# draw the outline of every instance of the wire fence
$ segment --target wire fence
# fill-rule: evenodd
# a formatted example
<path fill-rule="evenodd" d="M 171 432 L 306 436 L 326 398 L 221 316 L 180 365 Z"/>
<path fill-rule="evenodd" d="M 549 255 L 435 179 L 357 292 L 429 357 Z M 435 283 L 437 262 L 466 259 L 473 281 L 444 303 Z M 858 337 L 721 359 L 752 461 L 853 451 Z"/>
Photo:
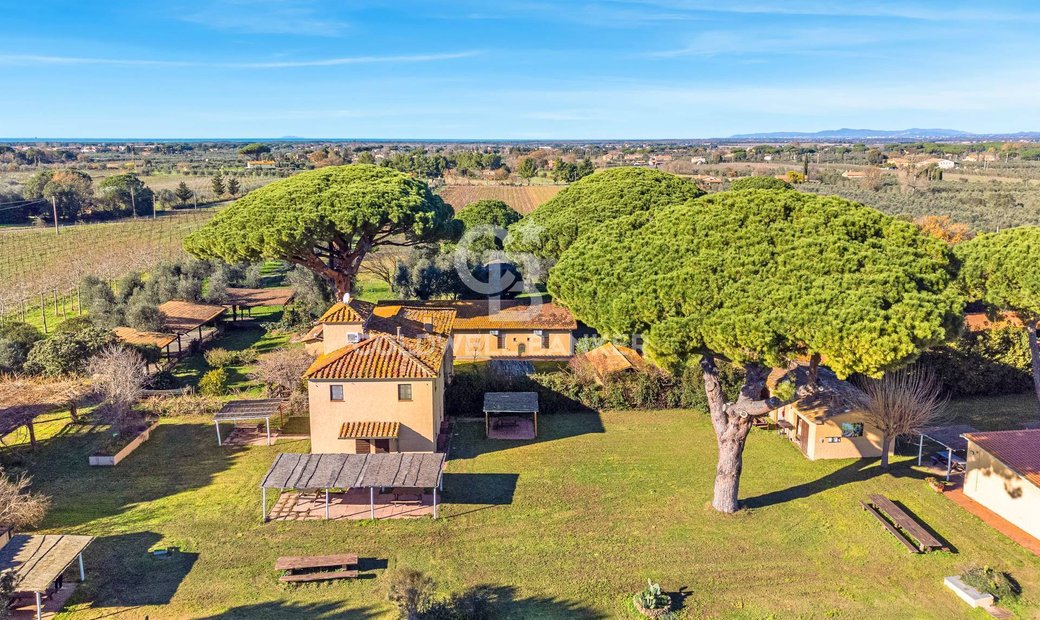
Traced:
<path fill-rule="evenodd" d="M 177 260 L 186 256 L 182 244 L 186 236 L 203 225 L 213 216 L 213 209 L 176 212 L 155 218 L 140 218 L 93 224 L 82 224 L 61 228 L 58 235 L 53 229 L 39 229 L 0 231 L 0 322 L 26 321 L 48 331 L 59 322 L 72 315 L 81 313 L 78 286 L 85 276 L 94 276 L 106 281 L 113 281 L 132 271 L 147 271 L 160 262 Z"/>

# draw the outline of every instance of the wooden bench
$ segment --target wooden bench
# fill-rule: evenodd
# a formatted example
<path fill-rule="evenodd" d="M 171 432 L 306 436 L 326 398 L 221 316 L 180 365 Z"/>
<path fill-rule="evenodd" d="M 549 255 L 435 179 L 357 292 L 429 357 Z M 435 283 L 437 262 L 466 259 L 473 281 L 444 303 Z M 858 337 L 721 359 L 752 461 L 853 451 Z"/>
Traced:
<path fill-rule="evenodd" d="M 862 502 L 864 509 L 874 515 L 885 527 L 891 533 L 913 553 L 921 553 L 936 550 L 948 551 L 949 549 L 926 529 L 892 501 L 880 495 L 869 495 L 869 503 Z"/>
<path fill-rule="evenodd" d="M 297 583 L 341 579 L 358 578 L 358 556 L 354 554 L 340 554 L 323 556 L 295 556 L 279 557 L 275 563 L 275 570 L 287 572 L 278 580 L 285 583 Z M 314 572 L 295 572 L 312 570 Z"/>
<path fill-rule="evenodd" d="M 342 579 L 354 579 L 358 577 L 358 570 L 345 570 L 347 571 L 321 572 L 288 574 L 280 577 L 279 581 L 285 583 L 299 583 L 320 581 Z"/>

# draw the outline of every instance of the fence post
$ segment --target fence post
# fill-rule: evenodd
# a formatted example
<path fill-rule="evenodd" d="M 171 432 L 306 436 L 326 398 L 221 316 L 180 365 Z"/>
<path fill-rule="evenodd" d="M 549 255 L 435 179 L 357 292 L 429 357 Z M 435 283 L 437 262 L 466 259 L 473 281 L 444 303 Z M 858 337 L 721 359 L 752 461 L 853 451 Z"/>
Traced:
<path fill-rule="evenodd" d="M 40 294 L 41 309 L 42 323 L 44 335 L 48 334 L 46 315 L 46 302 L 45 295 L 42 291 Z"/>

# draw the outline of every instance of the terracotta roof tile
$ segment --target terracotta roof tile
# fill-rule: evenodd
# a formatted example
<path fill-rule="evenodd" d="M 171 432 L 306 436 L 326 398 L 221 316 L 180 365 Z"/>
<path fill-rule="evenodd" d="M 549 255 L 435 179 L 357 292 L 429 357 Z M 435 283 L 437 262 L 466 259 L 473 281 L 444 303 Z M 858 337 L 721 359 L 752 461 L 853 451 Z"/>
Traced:
<path fill-rule="evenodd" d="M 304 375 L 309 379 L 388 379 L 401 378 L 422 379 L 435 378 L 439 372 L 441 362 L 446 351 L 447 341 L 443 336 L 431 335 L 420 338 L 400 338 L 377 332 L 362 342 L 350 345 L 318 357 Z"/>
<path fill-rule="evenodd" d="M 377 305 L 377 315 L 380 308 L 386 306 L 405 306 L 415 308 L 438 308 L 455 310 L 456 314 L 453 325 L 453 330 L 523 329 L 570 330 L 576 329 L 577 323 L 570 311 L 563 307 L 552 302 L 540 303 L 536 300 L 445 300 L 381 302 Z"/>
<path fill-rule="evenodd" d="M 362 323 L 368 319 L 372 312 L 375 304 L 356 299 L 351 299 L 349 303 L 338 302 L 329 308 L 322 316 L 319 320 L 319 323 Z"/>
<path fill-rule="evenodd" d="M 375 439 L 396 438 L 399 436 L 400 422 L 354 421 L 342 424 L 339 439 Z"/>
<path fill-rule="evenodd" d="M 965 434 L 965 438 L 987 452 L 1036 486 L 1040 487 L 1040 429 L 981 432 Z"/>
<path fill-rule="evenodd" d="M 611 342 L 607 342 L 602 345 L 575 358 L 575 363 L 587 363 L 592 369 L 598 381 L 602 383 L 609 375 L 619 372 L 643 368 L 646 364 L 636 351 L 628 347 L 617 345 Z"/>

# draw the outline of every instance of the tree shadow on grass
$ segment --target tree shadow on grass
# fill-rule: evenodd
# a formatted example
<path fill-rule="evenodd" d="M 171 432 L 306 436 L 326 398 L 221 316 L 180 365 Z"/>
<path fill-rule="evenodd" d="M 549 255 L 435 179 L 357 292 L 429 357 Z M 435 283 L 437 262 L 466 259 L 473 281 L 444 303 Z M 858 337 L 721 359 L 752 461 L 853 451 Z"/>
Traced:
<path fill-rule="evenodd" d="M 451 454 L 449 458 L 473 458 L 483 454 L 554 441 L 590 434 L 606 432 L 599 413 L 567 413 L 539 415 L 538 437 L 530 440 L 510 440 L 490 439 L 485 436 L 485 422 L 483 418 L 478 419 L 458 419 L 456 426 L 456 436 L 452 438 Z"/>
<path fill-rule="evenodd" d="M 94 608 L 154 606 L 169 604 L 183 580 L 195 564 L 199 554 L 175 550 L 167 555 L 157 556 L 150 553 L 162 539 L 162 535 L 152 532 L 137 533 L 98 537 L 84 553 L 84 562 L 87 573 L 87 580 L 74 596 L 81 601 L 92 601 Z"/>
<path fill-rule="evenodd" d="M 740 501 L 742 507 L 751 509 L 768 507 L 791 501 L 807 498 L 843 485 L 865 481 L 884 472 L 877 465 L 878 461 L 874 459 L 858 459 L 843 467 L 820 478 L 790 487 L 747 498 Z"/>
<path fill-rule="evenodd" d="M 168 423 L 159 425 L 152 433 L 152 437 L 115 467 L 90 467 L 87 458 L 105 439 L 108 432 L 68 435 L 54 438 L 42 445 L 23 466 L 33 479 L 33 490 L 49 496 L 53 503 L 42 526 L 51 529 L 68 529 L 96 520 L 118 515 L 136 505 L 208 486 L 217 474 L 231 467 L 244 452 L 244 448 L 217 447 L 212 425 L 191 423 Z"/>
<path fill-rule="evenodd" d="M 479 585 L 467 591 L 463 596 L 482 595 L 490 602 L 493 617 L 499 618 L 582 619 L 595 619 L 608 618 L 609 616 L 578 601 L 558 598 L 540 596 L 520 597 L 516 587 L 509 585 Z"/>
<path fill-rule="evenodd" d="M 334 619 L 353 620 L 366 620 L 378 617 L 384 614 L 370 607 L 362 607 L 347 609 L 336 603 L 296 603 L 281 601 L 267 602 L 233 608 L 225 612 L 198 618 L 201 620 L 233 620 L 237 619 L 250 620 L 267 618 L 280 620 L 288 618 L 295 618 L 313 620 L 330 620 Z"/>

